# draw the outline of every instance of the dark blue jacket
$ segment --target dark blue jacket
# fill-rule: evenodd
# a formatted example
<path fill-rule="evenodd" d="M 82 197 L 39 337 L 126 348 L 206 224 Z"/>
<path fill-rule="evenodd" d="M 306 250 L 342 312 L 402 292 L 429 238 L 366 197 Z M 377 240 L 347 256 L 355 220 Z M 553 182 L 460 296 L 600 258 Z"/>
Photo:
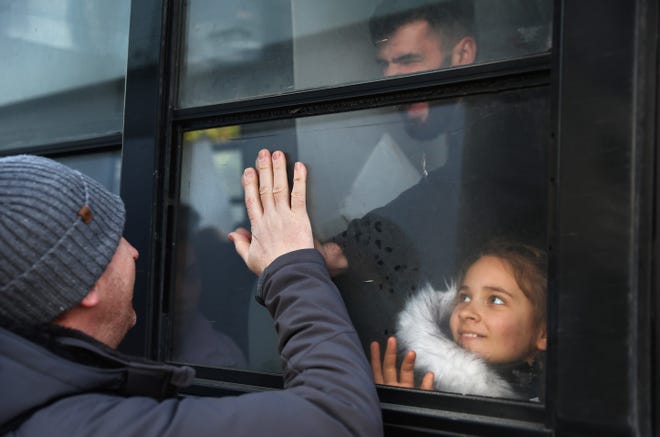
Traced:
<path fill-rule="evenodd" d="M 23 436 L 129 436 L 284 435 L 377 436 L 382 434 L 381 412 L 370 369 L 340 296 L 330 279 L 321 256 L 314 250 L 300 250 L 280 257 L 269 266 L 259 279 L 260 297 L 274 318 L 284 370 L 284 389 L 223 398 L 171 397 L 179 387 L 189 384 L 193 377 L 192 369 L 131 359 L 77 332 L 59 331 L 45 346 L 0 328 L 0 427 L 18 416 L 24 419 L 17 434 Z"/>

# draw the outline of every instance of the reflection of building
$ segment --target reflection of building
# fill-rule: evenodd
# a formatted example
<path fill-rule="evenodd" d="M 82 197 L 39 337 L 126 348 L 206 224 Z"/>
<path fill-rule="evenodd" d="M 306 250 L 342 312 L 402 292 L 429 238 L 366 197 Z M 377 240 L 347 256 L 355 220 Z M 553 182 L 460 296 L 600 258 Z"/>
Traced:
<path fill-rule="evenodd" d="M 238 176 L 234 170 L 243 166 L 241 161 L 232 163 L 221 162 L 220 167 L 216 165 L 216 154 L 214 150 L 215 140 L 214 136 L 196 134 L 192 138 L 186 137 L 186 146 L 183 150 L 183 161 L 187 167 L 185 171 L 186 177 L 181 188 L 181 200 L 195 208 L 200 218 L 199 227 L 211 227 L 217 230 L 222 236 L 233 230 L 238 221 L 232 215 L 231 198 L 237 196 L 236 189 L 236 181 L 240 181 L 240 172 Z M 236 178 L 232 182 L 228 182 L 227 173 Z"/>
<path fill-rule="evenodd" d="M 254 0 L 225 0 L 221 2 L 215 1 L 199 1 L 191 2 L 187 11 L 189 23 L 194 23 L 194 27 L 188 27 L 186 43 L 187 63 L 186 71 L 190 74 L 195 74 L 207 70 L 257 62 L 265 53 L 268 38 L 272 41 L 274 35 L 269 32 L 266 13 L 263 7 Z"/>
<path fill-rule="evenodd" d="M 130 0 L 122 0 L 115 2 L 81 2 L 69 0 L 54 2 L 42 0 L 3 1 L 0 5 L 0 51 L 3 55 L 2 80 L 0 95 L 0 135 L 2 139 L 0 149 L 87 138 L 96 135 L 107 135 L 122 132 L 124 81 L 127 57 Z"/>

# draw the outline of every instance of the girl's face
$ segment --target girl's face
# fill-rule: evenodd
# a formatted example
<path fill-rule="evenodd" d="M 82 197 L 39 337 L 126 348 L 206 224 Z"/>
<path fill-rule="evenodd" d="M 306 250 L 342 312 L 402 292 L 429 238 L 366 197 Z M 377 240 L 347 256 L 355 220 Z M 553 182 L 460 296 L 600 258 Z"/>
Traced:
<path fill-rule="evenodd" d="M 546 329 L 535 321 L 532 303 L 519 287 L 508 263 L 494 256 L 483 256 L 470 266 L 458 291 L 457 302 L 450 319 L 450 327 L 455 342 L 465 349 L 475 353 L 490 363 L 511 363 L 530 360 L 538 350 L 546 350 Z"/>

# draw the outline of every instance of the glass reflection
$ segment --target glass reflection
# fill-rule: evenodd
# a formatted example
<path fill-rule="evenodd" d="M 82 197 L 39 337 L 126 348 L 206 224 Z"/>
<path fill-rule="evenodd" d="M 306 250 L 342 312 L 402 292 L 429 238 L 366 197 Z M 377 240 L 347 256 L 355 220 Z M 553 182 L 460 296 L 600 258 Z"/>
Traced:
<path fill-rule="evenodd" d="M 175 327 L 172 356 L 174 360 L 202 365 L 225 367 L 246 367 L 245 354 L 236 341 L 224 332 L 225 329 L 240 341 L 241 333 L 231 328 L 241 327 L 237 322 L 227 327 L 227 322 L 237 321 L 226 311 L 219 311 L 209 318 L 203 311 L 201 299 L 203 291 L 210 292 L 207 285 L 216 283 L 215 278 L 208 275 L 209 260 L 221 265 L 220 272 L 224 271 L 226 276 L 231 270 L 223 270 L 232 264 L 232 246 L 213 227 L 199 228 L 199 214 L 192 208 L 186 205 L 181 205 L 177 219 L 179 228 L 176 246 L 176 269 L 177 273 L 175 285 L 174 312 Z M 225 304 L 235 311 L 245 307 L 245 303 L 234 303 L 227 295 L 223 295 Z"/>
<path fill-rule="evenodd" d="M 188 132 L 184 137 L 181 201 L 199 212 L 199 221 L 223 237 L 237 225 L 246 226 L 240 191 L 240 169 L 253 164 L 257 151 L 262 147 L 283 149 L 291 159 L 304 161 L 309 169 L 308 204 L 314 230 L 367 353 L 373 340 L 385 347 L 388 338 L 400 330 L 397 320 L 408 302 L 424 290 L 445 290 L 449 282 L 459 281 L 462 265 L 496 238 L 542 248 L 546 241 L 546 146 L 548 127 L 547 89 L 540 88 L 450 100 L 412 103 L 400 106 L 274 122 L 224 127 L 225 136 L 215 131 Z M 212 249 L 201 256 L 209 265 L 209 281 L 214 284 L 201 292 L 202 311 L 238 344 L 245 355 L 249 369 L 279 371 L 274 332 L 270 322 L 251 297 L 256 281 L 225 242 L 224 249 Z M 423 103 L 428 109 L 424 123 L 410 115 L 410 108 Z M 186 234 L 197 232 L 187 227 Z"/>
<path fill-rule="evenodd" d="M 185 53 L 181 68 L 180 107 L 189 107 L 262 96 L 276 95 L 302 89 L 319 88 L 376 79 L 385 76 L 406 74 L 517 57 L 544 52 L 550 49 L 552 6 L 551 0 L 416 0 L 404 2 L 391 0 L 368 0 L 357 2 L 346 0 L 325 1 L 321 0 L 225 0 L 218 2 L 207 0 L 189 0 L 184 37 Z"/>
<path fill-rule="evenodd" d="M 0 148 L 22 147 L 80 139 L 122 132 L 124 85 L 128 48 L 128 36 L 130 0 L 112 2 L 64 0 L 56 2 L 45 0 L 7 0 L 0 3 L 0 50 L 3 54 L 2 80 L 0 84 L 0 133 L 3 139 Z"/>
<path fill-rule="evenodd" d="M 244 167 L 251 165 L 261 145 L 275 137 L 283 143 L 294 144 L 291 123 L 265 123 L 260 125 L 232 126 L 189 132 L 184 135 L 180 217 L 177 228 L 177 271 L 176 275 L 173 356 L 176 360 L 211 366 L 249 368 L 264 371 L 280 372 L 281 368 L 277 348 L 277 339 L 270 316 L 254 299 L 256 278 L 234 252 L 233 244 L 226 238 L 227 233 L 238 226 L 248 227 L 240 178 Z M 198 332 L 189 328 L 191 321 L 197 324 Z"/>
<path fill-rule="evenodd" d="M 121 163 L 121 153 L 119 149 L 115 151 L 102 152 L 82 153 L 58 157 L 54 158 L 59 162 L 71 167 L 93 178 L 99 182 L 107 189 L 114 194 L 119 195 L 120 189 Z"/>

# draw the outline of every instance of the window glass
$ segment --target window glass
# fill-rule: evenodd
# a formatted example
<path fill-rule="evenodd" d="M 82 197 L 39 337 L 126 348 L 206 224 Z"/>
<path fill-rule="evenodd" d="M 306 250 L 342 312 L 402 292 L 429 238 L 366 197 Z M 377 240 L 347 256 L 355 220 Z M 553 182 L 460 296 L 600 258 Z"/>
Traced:
<path fill-rule="evenodd" d="M 309 167 L 308 204 L 315 234 L 327 253 L 344 255 L 349 268 L 336 263 L 332 271 L 367 354 L 372 340 L 384 347 L 388 337 L 396 334 L 402 347 L 417 351 L 419 370 L 446 371 L 447 349 L 474 363 L 474 353 L 486 359 L 482 376 L 500 381 L 497 391 L 465 386 L 439 385 L 438 390 L 526 399 L 539 398 L 545 334 L 545 265 L 542 253 L 546 243 L 546 150 L 549 119 L 547 89 L 541 88 L 430 102 L 416 102 L 399 106 L 289 120 L 233 126 L 185 133 L 184 140 L 177 250 L 177 271 L 173 359 L 213 366 L 228 366 L 278 372 L 280 366 L 271 319 L 253 298 L 257 279 L 244 266 L 225 235 L 237 226 L 247 226 L 239 178 L 243 167 L 252 166 L 259 148 L 284 149 L 290 161 L 301 160 Z M 411 302 L 418 302 L 410 323 L 396 324 L 410 310 Z M 446 289 L 454 282 L 461 288 L 457 297 Z M 465 363 L 454 360 L 454 370 L 459 373 Z M 443 342 L 431 341 L 442 334 Z M 443 383 L 457 378 L 442 378 Z"/>
<path fill-rule="evenodd" d="M 0 50 L 3 54 L 3 66 L 0 75 L 0 134 L 3 138 L 0 148 L 23 147 L 47 143 L 53 143 L 121 132 L 123 108 L 124 84 L 127 55 L 130 0 L 108 1 L 63 0 L 55 2 L 47 0 L 7 0 L 0 3 Z"/>
<path fill-rule="evenodd" d="M 99 152 L 85 153 L 54 158 L 59 162 L 75 169 L 86 175 L 91 177 L 99 182 L 107 189 L 114 194 L 119 195 L 120 189 L 121 161 L 121 153 L 118 149 L 117 151 Z"/>
<path fill-rule="evenodd" d="M 179 106 L 188 107 L 211 104 L 259 96 L 275 95 L 303 89 L 319 88 L 380 78 L 384 76 L 407 74 L 475 63 L 505 59 L 544 52 L 550 48 L 551 0 L 417 0 L 404 2 L 388 0 L 366 0 L 362 1 L 336 0 L 329 2 L 322 0 L 188 0 L 183 36 L 184 58 L 181 64 Z"/>

